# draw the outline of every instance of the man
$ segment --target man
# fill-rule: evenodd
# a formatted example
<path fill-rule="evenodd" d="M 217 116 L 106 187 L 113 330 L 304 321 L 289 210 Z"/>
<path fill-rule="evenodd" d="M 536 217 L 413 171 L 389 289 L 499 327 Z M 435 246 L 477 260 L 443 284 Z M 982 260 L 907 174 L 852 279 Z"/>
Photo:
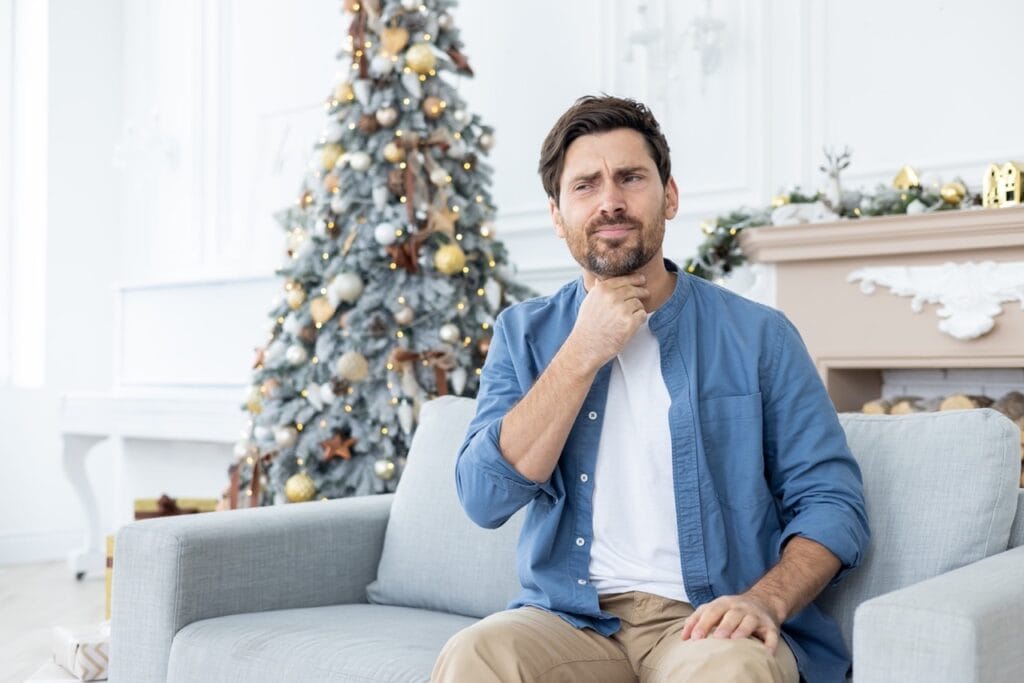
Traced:
<path fill-rule="evenodd" d="M 493 529 L 527 505 L 517 553 L 522 592 L 507 608 L 454 635 L 440 655 L 433 674 L 437 681 L 799 681 L 841 681 L 851 664 L 836 624 L 810 601 L 860 561 L 869 539 L 860 474 L 828 397 L 796 330 L 782 314 L 682 272 L 661 253 L 665 224 L 678 209 L 678 190 L 670 171 L 668 145 L 655 119 L 641 103 L 612 97 L 585 97 L 562 116 L 544 141 L 539 169 L 555 229 L 584 270 L 581 278 L 552 294 L 513 306 L 499 315 L 481 381 L 477 411 L 455 465 L 458 493 L 468 515 L 479 525 Z"/>

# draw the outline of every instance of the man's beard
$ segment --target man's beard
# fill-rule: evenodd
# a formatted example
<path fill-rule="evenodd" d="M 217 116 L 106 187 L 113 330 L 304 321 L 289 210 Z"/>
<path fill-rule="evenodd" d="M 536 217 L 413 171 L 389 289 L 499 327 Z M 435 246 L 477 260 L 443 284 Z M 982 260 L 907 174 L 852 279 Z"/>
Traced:
<path fill-rule="evenodd" d="M 646 238 L 651 237 L 657 231 L 650 229 L 637 219 L 630 217 L 608 218 L 593 222 L 585 232 L 585 253 L 582 261 L 577 254 L 577 259 L 588 271 L 601 278 L 609 278 L 618 277 L 635 272 L 648 263 L 658 252 L 660 244 L 648 244 Z M 634 230 L 619 240 L 619 244 L 606 244 L 603 249 L 597 247 L 591 238 L 603 225 L 627 224 Z M 630 235 L 636 235 L 636 241 L 632 246 L 626 247 L 625 242 L 630 239 Z"/>

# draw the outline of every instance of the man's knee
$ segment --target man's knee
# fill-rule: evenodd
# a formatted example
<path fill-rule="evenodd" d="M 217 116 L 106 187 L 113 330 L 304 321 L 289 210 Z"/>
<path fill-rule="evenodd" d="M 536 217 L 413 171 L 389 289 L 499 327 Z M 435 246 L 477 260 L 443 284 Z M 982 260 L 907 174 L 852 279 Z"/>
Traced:
<path fill-rule="evenodd" d="M 643 678 L 652 683 L 677 680 L 700 681 L 734 681 L 748 683 L 794 683 L 799 679 L 789 649 L 776 655 L 771 654 L 761 641 L 752 638 L 737 640 L 709 638 L 695 641 L 678 641 L 648 667 L 652 675 Z M 779 648 L 786 648 L 785 643 L 779 642 Z"/>

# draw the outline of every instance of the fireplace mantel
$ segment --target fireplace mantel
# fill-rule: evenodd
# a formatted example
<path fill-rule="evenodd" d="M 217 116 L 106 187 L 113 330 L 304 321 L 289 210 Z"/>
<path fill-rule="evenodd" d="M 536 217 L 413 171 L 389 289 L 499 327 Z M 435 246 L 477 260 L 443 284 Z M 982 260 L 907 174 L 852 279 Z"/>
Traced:
<path fill-rule="evenodd" d="M 775 270 L 776 304 L 798 327 L 839 411 L 858 410 L 863 403 L 880 395 L 883 370 L 906 368 L 1024 368 L 1024 311 L 1019 296 L 1024 294 L 1024 281 L 1005 289 L 1000 313 L 991 317 L 991 327 L 981 314 L 969 331 L 975 338 L 964 338 L 963 325 L 956 327 L 961 339 L 950 333 L 948 304 L 927 303 L 935 298 L 900 296 L 881 283 L 870 293 L 870 284 L 850 280 L 866 273 L 905 273 L 934 277 L 941 266 L 954 273 L 1018 273 L 1024 266 L 1024 207 L 882 217 L 826 223 L 760 228 L 744 231 L 740 238 L 744 252 L 753 263 L 772 264 Z M 992 283 L 980 281 L 964 289 L 961 276 L 961 289 L 948 297 L 955 303 L 993 311 L 993 304 L 971 301 Z M 990 262 L 998 265 L 978 268 Z"/>

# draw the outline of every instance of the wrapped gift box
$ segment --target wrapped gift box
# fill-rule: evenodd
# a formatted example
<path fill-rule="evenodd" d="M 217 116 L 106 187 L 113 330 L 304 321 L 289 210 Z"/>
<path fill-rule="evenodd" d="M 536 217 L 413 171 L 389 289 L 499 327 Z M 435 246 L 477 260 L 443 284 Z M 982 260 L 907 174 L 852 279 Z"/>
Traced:
<path fill-rule="evenodd" d="M 106 621 L 99 624 L 74 627 L 54 627 L 53 632 L 53 655 L 55 663 L 83 681 L 106 680 L 109 658 L 110 622 Z"/>
<path fill-rule="evenodd" d="M 214 511 L 220 500 L 213 498 L 183 498 L 175 499 L 165 494 L 157 499 L 134 499 L 134 516 L 135 520 L 147 519 L 151 518 Z"/>

